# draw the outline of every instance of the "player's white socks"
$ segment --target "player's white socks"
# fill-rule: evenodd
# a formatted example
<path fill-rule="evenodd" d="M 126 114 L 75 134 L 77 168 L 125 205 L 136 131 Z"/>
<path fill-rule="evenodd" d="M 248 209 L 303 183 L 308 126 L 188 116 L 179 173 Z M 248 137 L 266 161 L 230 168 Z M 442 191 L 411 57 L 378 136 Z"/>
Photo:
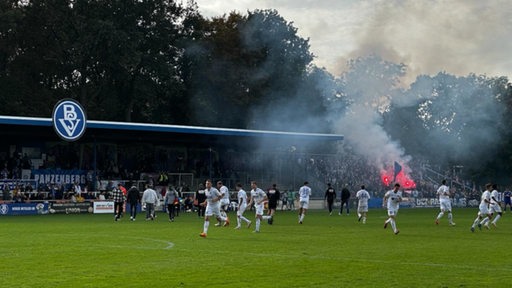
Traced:
<path fill-rule="evenodd" d="M 478 216 L 474 221 L 473 225 L 472 226 L 473 228 L 479 223 L 480 219 Z"/>
<path fill-rule="evenodd" d="M 305 214 L 301 214 L 299 220 L 301 222 L 302 222 L 305 216 Z"/>
<path fill-rule="evenodd" d="M 227 216 L 226 212 L 225 211 L 221 211 L 221 213 L 220 213 L 222 217 L 226 218 Z"/>
<path fill-rule="evenodd" d="M 262 218 L 263 220 L 267 220 L 271 218 L 273 216 L 267 215 L 263 215 Z"/>
<path fill-rule="evenodd" d="M 363 224 L 367 223 L 366 222 L 366 217 L 364 216 L 363 215 L 362 220 Z"/>
<path fill-rule="evenodd" d="M 487 217 L 486 217 L 479 223 L 482 225 L 486 225 L 489 221 L 490 219 Z"/>
<path fill-rule="evenodd" d="M 452 213 L 448 213 L 448 219 L 450 224 L 453 223 L 453 218 Z"/>
<path fill-rule="evenodd" d="M 247 223 L 251 222 L 249 221 L 251 220 L 249 220 L 245 217 L 244 216 L 240 216 L 240 219 Z"/>
<path fill-rule="evenodd" d="M 396 224 L 394 220 L 395 219 L 391 219 L 390 217 L 391 228 L 392 226 L 393 232 L 396 232 Z"/>
<path fill-rule="evenodd" d="M 203 231 L 206 235 L 207 234 L 209 225 L 209 221 L 206 221 L 204 222 Z"/>
<path fill-rule="evenodd" d="M 497 224 L 496 223 L 501 217 L 501 216 L 499 213 L 492 222 L 493 224 Z"/>
<path fill-rule="evenodd" d="M 437 219 L 441 219 L 444 214 L 444 212 L 440 212 L 437 217 Z"/>
<path fill-rule="evenodd" d="M 240 227 L 241 225 L 241 221 L 245 221 L 244 222 L 248 223 L 251 221 L 249 220 L 243 216 L 238 216 L 237 219 L 237 227 Z"/>
<path fill-rule="evenodd" d="M 259 231 L 260 230 L 260 226 L 261 220 L 258 218 L 256 218 L 256 220 L 255 231 Z"/>

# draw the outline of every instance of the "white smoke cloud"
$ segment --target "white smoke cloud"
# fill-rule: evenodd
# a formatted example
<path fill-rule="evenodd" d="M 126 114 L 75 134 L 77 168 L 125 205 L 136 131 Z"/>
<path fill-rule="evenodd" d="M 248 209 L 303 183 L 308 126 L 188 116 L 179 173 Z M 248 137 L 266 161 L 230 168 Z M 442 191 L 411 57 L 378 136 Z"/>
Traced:
<path fill-rule="evenodd" d="M 311 51 L 317 56 L 315 63 L 336 75 L 346 69 L 346 60 L 374 53 L 396 63 L 405 63 L 409 68 L 408 79 L 411 83 L 417 74 L 433 74 L 442 71 L 461 76 L 472 72 L 494 76 L 506 76 L 512 79 L 512 59 L 510 55 L 512 44 L 510 33 L 512 29 L 512 6 L 508 0 L 483 1 L 479 0 L 435 0 L 431 1 L 399 0 L 344 1 L 336 0 L 282 0 L 278 1 L 260 0 L 197 0 L 200 11 L 209 17 L 223 15 L 235 10 L 245 15 L 247 10 L 262 9 L 275 9 L 288 21 L 293 22 L 301 37 L 310 39 Z"/>
<path fill-rule="evenodd" d="M 433 74 L 443 71 L 457 75 L 466 75 L 472 72 L 494 76 L 512 76 L 512 61 L 510 55 L 512 48 L 512 42 L 510 38 L 512 29 L 512 7 L 508 1 L 500 0 L 496 1 L 460 0 L 425 1 L 376 1 L 375 10 L 371 18 L 362 23 L 354 32 L 356 47 L 350 54 L 348 59 L 373 53 L 380 55 L 385 59 L 398 63 L 404 63 L 408 66 L 410 83 L 418 74 Z"/>
<path fill-rule="evenodd" d="M 356 153 L 363 155 L 380 171 L 387 170 L 396 161 L 406 165 L 412 157 L 405 155 L 405 151 L 401 147 L 399 142 L 393 141 L 382 127 L 382 115 L 376 109 L 360 103 L 356 103 L 351 106 L 349 111 L 337 121 L 335 127 L 338 133 L 344 134 L 346 140 L 353 148 Z"/>

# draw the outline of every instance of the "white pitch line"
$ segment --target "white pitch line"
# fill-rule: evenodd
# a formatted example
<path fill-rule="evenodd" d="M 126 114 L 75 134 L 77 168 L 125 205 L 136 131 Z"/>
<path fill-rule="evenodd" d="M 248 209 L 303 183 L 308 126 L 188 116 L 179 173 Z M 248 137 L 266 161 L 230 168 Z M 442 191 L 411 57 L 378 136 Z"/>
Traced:
<path fill-rule="evenodd" d="M 136 239 L 147 240 L 159 243 L 165 243 L 167 246 L 164 248 L 162 249 L 167 250 L 172 248 L 176 245 L 174 243 L 169 241 L 156 239 L 148 238 L 144 238 L 130 237 L 128 238 Z"/>

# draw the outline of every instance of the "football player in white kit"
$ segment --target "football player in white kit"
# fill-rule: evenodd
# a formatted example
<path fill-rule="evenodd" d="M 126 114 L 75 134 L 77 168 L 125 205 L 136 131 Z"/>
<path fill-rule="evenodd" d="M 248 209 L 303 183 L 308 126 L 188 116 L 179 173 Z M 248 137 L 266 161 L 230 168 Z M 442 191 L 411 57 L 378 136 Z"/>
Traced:
<path fill-rule="evenodd" d="M 488 230 L 489 228 L 488 223 L 491 219 L 491 215 L 489 210 L 490 198 L 490 192 L 492 185 L 493 184 L 486 184 L 486 190 L 482 193 L 481 198 L 481 202 L 479 206 L 479 211 L 477 217 L 471 227 L 471 231 L 474 232 L 476 226 L 478 225 L 478 227 L 480 230 L 482 225 L 484 225 Z"/>
<path fill-rule="evenodd" d="M 269 216 L 263 216 L 264 208 L 264 202 L 267 201 L 267 196 L 265 192 L 257 186 L 257 185 L 256 181 L 252 181 L 251 184 L 250 200 L 247 206 L 250 207 L 254 204 L 254 205 L 256 212 L 256 219 L 255 230 L 252 232 L 259 233 L 260 231 L 261 220 L 267 220 L 271 217 Z"/>
<path fill-rule="evenodd" d="M 221 215 L 226 218 L 228 218 L 227 214 L 228 208 L 229 210 L 230 198 L 229 189 L 224 185 L 223 185 L 222 181 L 218 181 L 217 184 L 217 188 L 221 194 L 222 196 L 221 200 L 220 201 L 220 207 Z M 224 222 L 224 226 L 228 226 L 230 222 Z M 214 225 L 217 226 L 221 226 L 221 221 Z"/>
<path fill-rule="evenodd" d="M 391 226 L 395 235 L 398 235 L 399 231 L 396 226 L 396 218 L 399 208 L 399 204 L 402 200 L 402 194 L 399 190 L 400 184 L 396 183 L 393 190 L 388 191 L 385 195 L 383 201 L 383 207 L 386 205 L 389 218 L 385 221 L 384 225 L 384 229 L 388 228 L 387 227 L 388 223 L 391 223 Z"/>
<path fill-rule="evenodd" d="M 311 189 L 308 185 L 308 181 L 305 181 L 303 186 L 299 189 L 299 213 L 298 211 L 299 219 L 299 223 L 302 224 L 308 208 L 309 206 L 309 199 L 311 195 Z"/>
<path fill-rule="evenodd" d="M 449 225 L 454 226 L 455 224 L 453 221 L 452 210 L 450 196 L 450 190 L 448 186 L 446 185 L 446 181 L 447 180 L 443 179 L 442 184 L 438 189 L 436 194 L 439 196 L 440 210 L 440 212 L 437 217 L 435 221 L 436 226 L 437 225 L 439 224 L 439 221 L 443 216 L 446 211 L 448 213 L 447 218 L 448 216 Z"/>
<path fill-rule="evenodd" d="M 367 223 L 366 222 L 367 215 L 368 209 L 368 202 L 370 198 L 370 195 L 366 189 L 365 191 L 365 185 L 361 185 L 361 190 L 360 190 L 356 193 L 356 197 L 358 200 L 358 206 L 357 210 L 358 214 L 358 221 L 362 221 L 363 224 Z"/>
<path fill-rule="evenodd" d="M 235 229 L 240 229 L 241 225 L 241 221 L 243 221 L 247 223 L 247 227 L 248 229 L 251 225 L 251 221 L 242 215 L 245 211 L 247 207 L 247 196 L 246 191 L 242 189 L 242 184 L 238 183 L 237 182 L 236 187 L 238 191 L 237 197 L 238 199 L 237 221 L 237 227 L 236 225 Z"/>
<path fill-rule="evenodd" d="M 499 200 L 499 193 L 497 189 L 497 184 L 493 184 L 492 187 L 491 197 L 490 202 L 490 213 L 492 217 L 493 215 L 497 214 L 491 224 L 495 227 L 496 227 L 496 223 L 502 216 L 501 202 Z"/>
<path fill-rule="evenodd" d="M 203 231 L 200 236 L 204 238 L 207 237 L 208 230 L 209 226 L 209 220 L 211 216 L 215 215 L 215 216 L 219 222 L 223 221 L 229 224 L 229 218 L 221 216 L 220 209 L 220 200 L 222 196 L 218 190 L 212 186 L 211 180 L 206 180 L 205 186 L 205 190 L 206 200 L 200 205 L 206 205 L 205 218 L 204 222 Z"/>

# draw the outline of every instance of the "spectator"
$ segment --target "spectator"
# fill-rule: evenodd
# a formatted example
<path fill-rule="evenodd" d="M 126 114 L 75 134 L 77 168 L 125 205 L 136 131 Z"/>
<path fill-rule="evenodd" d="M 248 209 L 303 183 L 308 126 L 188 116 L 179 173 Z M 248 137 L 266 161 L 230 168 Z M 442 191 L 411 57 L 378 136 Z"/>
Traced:
<path fill-rule="evenodd" d="M 10 190 L 9 185 L 7 183 L 3 183 L 2 188 L 2 195 L 3 195 L 2 199 L 5 201 L 7 201 L 11 199 Z"/>
<path fill-rule="evenodd" d="M 274 220 L 274 215 L 277 207 L 277 203 L 280 198 L 280 192 L 276 184 L 273 184 L 272 187 L 267 190 L 268 204 L 268 215 L 271 217 L 267 220 L 268 224 L 272 225 Z"/>
<path fill-rule="evenodd" d="M 282 205 L 281 210 L 284 210 L 285 206 L 287 210 L 289 210 L 288 203 L 288 191 L 287 193 L 286 191 L 282 193 L 282 197 L 281 201 Z"/>
<path fill-rule="evenodd" d="M 348 184 L 344 184 L 346 185 L 342 188 L 341 195 L 341 203 L 339 215 L 342 215 L 343 213 L 343 207 L 346 206 L 346 214 L 349 215 L 349 208 L 350 204 L 349 202 L 350 196 L 350 192 L 348 188 Z"/>
<path fill-rule="evenodd" d="M 512 200 L 511 202 L 512 191 L 510 191 L 510 188 L 507 188 L 505 192 L 504 190 L 503 196 L 504 194 L 504 211 L 506 211 L 507 207 L 508 206 L 512 212 Z"/>
<path fill-rule="evenodd" d="M 123 214 L 123 210 L 125 199 L 125 197 L 123 193 L 119 187 L 122 184 L 118 184 L 118 187 L 114 188 L 112 191 L 112 193 L 114 204 L 115 217 L 114 220 L 117 221 L 121 218 Z"/>
<path fill-rule="evenodd" d="M 26 198 L 24 194 L 19 190 L 15 192 L 14 199 L 13 199 L 15 203 L 25 203 L 27 199 Z"/>
<path fill-rule="evenodd" d="M 155 211 L 155 209 L 159 200 L 156 191 L 151 188 L 153 187 L 148 184 L 147 184 L 141 200 L 142 204 L 146 207 L 146 221 L 150 220 L 154 220 L 156 216 Z"/>
<path fill-rule="evenodd" d="M 185 199 L 184 204 L 184 208 L 185 212 L 192 212 L 193 210 L 194 205 L 193 204 L 194 201 L 192 196 L 189 196 Z"/>
<path fill-rule="evenodd" d="M 175 215 L 176 215 L 175 211 L 177 207 L 177 203 L 179 203 L 179 200 L 178 193 L 174 188 L 170 187 L 167 191 L 164 198 L 164 205 L 166 205 L 168 214 L 169 216 L 169 220 L 170 222 L 174 222 Z"/>
<path fill-rule="evenodd" d="M 86 199 L 84 200 L 94 200 L 96 198 L 93 192 L 91 191 L 87 191 L 87 193 L 86 193 L 84 198 Z"/>
<path fill-rule="evenodd" d="M 82 190 L 80 184 L 77 182 L 75 182 L 73 186 L 73 190 L 75 195 L 79 197 L 81 196 Z"/>
<path fill-rule="evenodd" d="M 324 198 L 327 202 L 328 209 L 329 213 L 329 215 L 332 215 L 333 205 L 334 201 L 336 198 L 336 194 L 335 190 L 332 186 L 330 182 L 326 185 L 328 186 L 324 196 Z"/>
<path fill-rule="evenodd" d="M 127 195 L 127 201 L 129 205 L 130 209 L 130 219 L 131 221 L 135 221 L 137 213 L 138 205 L 140 202 L 141 198 L 139 189 L 134 185 L 128 190 Z"/>
<path fill-rule="evenodd" d="M 206 199 L 206 198 L 204 186 L 203 184 L 199 184 L 198 187 L 198 189 L 195 194 L 195 199 L 196 205 L 198 209 L 198 217 L 203 217 L 205 216 L 205 212 L 206 206 L 204 205 L 199 205 L 207 200 Z"/>

